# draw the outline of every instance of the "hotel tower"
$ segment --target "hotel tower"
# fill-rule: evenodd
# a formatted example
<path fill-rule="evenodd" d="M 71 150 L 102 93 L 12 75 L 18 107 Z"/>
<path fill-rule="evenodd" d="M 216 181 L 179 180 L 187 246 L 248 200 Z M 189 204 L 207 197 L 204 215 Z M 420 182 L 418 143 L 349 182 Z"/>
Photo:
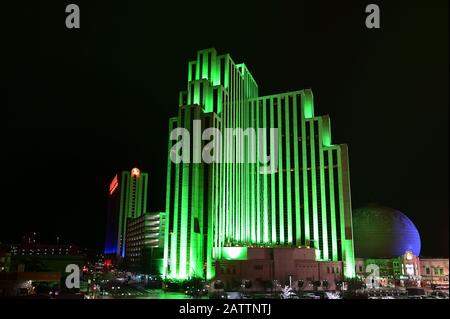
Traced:
<path fill-rule="evenodd" d="M 345 277 L 354 277 L 354 254 L 352 234 L 351 205 L 347 146 L 343 144 L 332 144 L 329 116 L 315 116 L 312 90 L 308 89 L 259 97 L 257 83 L 244 63 L 236 64 L 228 54 L 219 55 L 214 48 L 197 52 L 197 58 L 187 64 L 187 89 L 180 92 L 178 114 L 169 120 L 169 133 L 176 128 L 186 128 L 190 133 L 189 162 L 176 163 L 170 159 L 177 140 L 169 138 L 167 174 L 166 211 L 164 254 L 164 274 L 167 278 L 214 277 L 214 262 L 223 258 L 229 247 L 303 247 L 315 249 L 317 261 L 343 261 Z M 226 128 L 241 129 L 265 129 L 276 128 L 278 133 L 260 141 L 261 137 L 237 139 L 233 135 L 223 134 L 220 161 L 209 163 L 196 160 L 202 157 L 196 149 L 204 149 L 210 141 L 194 139 L 195 130 L 202 132 L 207 128 L 216 128 L 223 133 Z M 251 160 L 250 150 L 256 150 L 257 154 L 275 154 L 276 161 L 266 164 Z M 193 125 L 195 119 L 201 125 Z"/>

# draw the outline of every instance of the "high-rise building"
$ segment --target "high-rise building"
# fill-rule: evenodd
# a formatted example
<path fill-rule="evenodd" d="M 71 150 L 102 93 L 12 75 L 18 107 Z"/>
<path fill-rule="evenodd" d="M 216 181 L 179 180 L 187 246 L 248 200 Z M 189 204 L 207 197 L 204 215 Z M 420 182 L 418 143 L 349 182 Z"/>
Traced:
<path fill-rule="evenodd" d="M 124 257 L 125 255 L 127 220 L 137 218 L 141 216 L 146 212 L 147 202 L 147 192 L 148 174 L 142 172 L 137 168 L 133 168 L 131 172 L 127 171 L 115 175 L 109 186 L 108 199 L 107 227 L 104 253 L 107 255 L 114 255 L 118 257 Z"/>
<path fill-rule="evenodd" d="M 153 212 L 151 213 L 147 213 L 137 218 L 129 218 L 127 221 L 126 244 L 126 250 L 125 255 L 128 260 L 128 269 L 134 271 L 150 274 L 162 275 L 163 259 L 164 231 L 165 223 L 165 212 Z"/>
<path fill-rule="evenodd" d="M 314 116 L 313 92 L 309 89 L 266 96 L 258 96 L 258 85 L 244 63 L 236 64 L 228 54 L 218 55 L 215 49 L 198 51 L 196 60 L 189 62 L 187 90 L 180 92 L 178 116 L 170 119 L 169 133 L 176 128 L 186 128 L 189 132 L 189 154 L 185 154 L 190 160 L 176 163 L 170 159 L 179 140 L 169 140 L 166 203 L 165 276 L 175 278 L 186 278 L 196 276 L 214 278 L 214 260 L 221 260 L 223 251 L 228 247 L 303 247 L 315 249 L 317 261 L 343 261 L 346 277 L 354 277 L 354 267 L 350 190 L 347 145 L 332 145 L 329 116 Z M 201 150 L 208 147 L 209 140 L 195 139 L 196 130 L 202 132 L 206 128 L 216 128 L 222 131 L 222 148 L 217 160 L 208 164 L 201 160 Z M 267 130 L 278 129 L 278 133 L 265 140 L 257 134 L 254 138 L 248 133 L 244 139 L 238 139 L 232 134 L 223 134 L 226 128 L 246 130 L 250 128 Z M 274 154 L 276 159 L 268 164 L 252 161 L 252 151 L 258 154 Z M 199 120 L 200 125 L 195 125 L 193 120 Z"/>

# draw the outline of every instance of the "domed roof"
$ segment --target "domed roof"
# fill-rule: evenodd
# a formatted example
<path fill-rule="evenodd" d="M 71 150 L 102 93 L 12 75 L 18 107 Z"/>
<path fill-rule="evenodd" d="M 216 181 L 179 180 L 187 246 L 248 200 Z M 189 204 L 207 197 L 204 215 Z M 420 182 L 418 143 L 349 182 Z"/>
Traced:
<path fill-rule="evenodd" d="M 373 204 L 353 210 L 352 216 L 355 253 L 355 257 L 366 258 L 391 258 L 401 256 L 408 250 L 412 251 L 415 256 L 420 255 L 421 244 L 419 232 L 411 220 L 404 214 L 398 210 Z"/>

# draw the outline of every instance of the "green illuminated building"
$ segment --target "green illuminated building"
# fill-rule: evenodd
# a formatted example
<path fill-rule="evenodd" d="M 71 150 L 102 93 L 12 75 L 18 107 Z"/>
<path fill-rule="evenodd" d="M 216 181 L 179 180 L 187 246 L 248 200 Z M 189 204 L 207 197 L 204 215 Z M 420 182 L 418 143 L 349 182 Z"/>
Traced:
<path fill-rule="evenodd" d="M 205 163 L 192 161 L 175 164 L 171 159 L 172 148 L 177 140 L 169 140 L 167 176 L 165 245 L 164 250 L 165 275 L 170 278 L 188 278 L 194 276 L 214 278 L 214 260 L 229 259 L 228 247 L 260 246 L 265 247 L 315 247 L 318 260 L 344 261 L 346 277 L 354 277 L 354 260 L 352 231 L 350 190 L 347 145 L 332 145 L 329 116 L 314 116 L 313 94 L 309 89 L 267 96 L 258 96 L 258 86 L 245 64 L 236 64 L 228 54 L 218 55 L 214 48 L 197 52 L 197 60 L 188 63 L 188 90 L 180 92 L 178 116 L 170 119 L 169 134 L 174 128 L 182 127 L 194 133 L 193 120 L 201 120 L 200 131 L 211 126 L 220 130 L 231 128 L 278 129 L 277 140 L 271 135 L 268 141 L 261 144 L 257 135 L 255 147 L 257 153 L 274 154 L 277 142 L 276 163 L 264 164 L 250 161 L 249 147 L 251 139 L 239 140 L 224 134 L 222 138 L 223 147 L 220 158 L 243 158 L 244 162 Z M 189 159 L 195 159 L 198 154 L 191 150 Z M 190 146 L 197 143 L 191 134 Z M 200 141 L 202 148 L 210 141 Z"/>

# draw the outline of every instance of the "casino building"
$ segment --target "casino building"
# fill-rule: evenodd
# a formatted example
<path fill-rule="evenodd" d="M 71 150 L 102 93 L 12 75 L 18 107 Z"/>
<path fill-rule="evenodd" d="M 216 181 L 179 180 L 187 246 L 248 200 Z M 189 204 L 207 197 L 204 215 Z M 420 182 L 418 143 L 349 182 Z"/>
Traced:
<path fill-rule="evenodd" d="M 162 266 L 165 220 L 165 212 L 147 212 L 148 180 L 148 174 L 140 171 L 138 168 L 134 168 L 130 171 L 124 171 L 120 174 L 116 174 L 110 184 L 108 194 L 109 199 L 108 204 L 107 227 L 104 252 L 106 257 L 112 260 L 116 263 L 125 259 L 127 270 L 151 274 L 162 274 Z"/>
<path fill-rule="evenodd" d="M 347 145 L 343 144 L 332 144 L 329 116 L 315 116 L 312 90 L 308 89 L 265 96 L 258 96 L 258 85 L 245 64 L 236 64 L 228 54 L 219 55 L 214 48 L 198 51 L 196 59 L 188 63 L 187 89 L 180 92 L 178 114 L 169 121 L 169 133 L 176 128 L 186 128 L 190 133 L 194 133 L 193 119 L 201 122 L 197 129 L 215 128 L 222 132 L 227 128 L 242 129 L 278 129 L 278 134 L 262 142 L 258 136 L 254 139 L 248 136 L 243 140 L 227 134 L 221 136 L 223 147 L 219 159 L 209 164 L 202 161 L 184 161 L 176 163 L 170 159 L 175 145 L 180 141 L 170 139 L 168 150 L 164 263 L 165 277 L 172 278 L 206 277 L 210 279 L 216 276 L 216 263 L 224 259 L 225 252 L 229 247 L 310 248 L 315 252 L 315 261 L 342 262 L 344 275 L 348 277 L 354 277 L 354 257 Z M 268 164 L 251 161 L 252 149 L 258 154 L 275 154 L 275 161 Z M 189 160 L 201 156 L 193 147 L 188 155 Z M 208 146 L 207 141 L 201 140 L 201 150 Z M 190 137 L 190 146 L 199 143 Z"/>
<path fill-rule="evenodd" d="M 109 187 L 108 202 L 107 225 L 104 254 L 112 256 L 125 256 L 125 250 L 127 219 L 132 219 L 140 217 L 146 211 L 147 199 L 147 189 L 148 177 L 147 173 L 141 173 L 138 168 L 133 168 L 130 172 L 124 171 L 120 174 L 116 174 L 111 182 Z"/>

